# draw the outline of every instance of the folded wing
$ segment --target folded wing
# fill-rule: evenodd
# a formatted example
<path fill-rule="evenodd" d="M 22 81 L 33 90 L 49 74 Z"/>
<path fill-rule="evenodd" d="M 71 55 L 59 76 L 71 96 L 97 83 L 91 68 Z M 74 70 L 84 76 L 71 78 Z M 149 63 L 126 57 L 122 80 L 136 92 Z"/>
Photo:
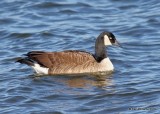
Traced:
<path fill-rule="evenodd" d="M 54 52 L 49 52 L 37 51 L 33 51 L 28 53 L 25 55 L 29 57 L 28 58 L 36 62 L 42 66 L 44 67 L 51 68 L 57 67 L 62 68 L 65 66 L 70 66 L 74 67 L 72 66 L 82 65 L 89 62 L 95 62 L 95 59 L 93 55 L 87 52 L 81 51 L 70 51 Z"/>

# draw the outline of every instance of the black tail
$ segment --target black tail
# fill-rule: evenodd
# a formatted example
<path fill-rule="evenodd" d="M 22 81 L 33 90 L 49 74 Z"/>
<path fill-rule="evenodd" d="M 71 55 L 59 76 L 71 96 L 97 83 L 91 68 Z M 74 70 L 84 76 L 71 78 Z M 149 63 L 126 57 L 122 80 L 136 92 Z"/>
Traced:
<path fill-rule="evenodd" d="M 30 66 L 34 66 L 34 61 L 33 61 L 28 58 L 18 58 L 16 62 L 18 62 L 22 64 L 26 64 Z"/>

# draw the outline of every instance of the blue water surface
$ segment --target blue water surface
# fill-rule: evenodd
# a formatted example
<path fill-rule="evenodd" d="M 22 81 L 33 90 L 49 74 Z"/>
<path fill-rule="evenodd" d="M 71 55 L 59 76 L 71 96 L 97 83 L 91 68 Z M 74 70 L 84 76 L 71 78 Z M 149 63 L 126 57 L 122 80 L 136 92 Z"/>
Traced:
<path fill-rule="evenodd" d="M 3 114 L 84 114 L 159 114 L 160 110 L 160 59 L 160 11 L 160 2 L 157 0 L 112 0 L 56 0 L 2 0 L 0 3 L 0 59 L 0 113 Z M 35 50 L 50 51 L 75 50 L 85 50 L 94 53 L 94 45 L 96 37 L 103 31 L 109 31 L 113 32 L 117 39 L 124 48 L 108 47 L 107 50 L 108 54 L 115 67 L 115 72 L 111 75 L 99 77 L 85 76 L 45 76 L 37 77 L 32 70 L 28 66 L 15 63 L 16 58 L 21 56 L 29 51 Z"/>

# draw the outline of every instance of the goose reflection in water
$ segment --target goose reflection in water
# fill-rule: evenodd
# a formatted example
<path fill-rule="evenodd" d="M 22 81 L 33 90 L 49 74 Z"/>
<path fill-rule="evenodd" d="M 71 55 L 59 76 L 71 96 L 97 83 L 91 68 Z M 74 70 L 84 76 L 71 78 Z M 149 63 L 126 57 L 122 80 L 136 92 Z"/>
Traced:
<path fill-rule="evenodd" d="M 37 78 L 38 80 L 44 77 L 44 78 L 46 77 L 55 78 L 52 80 L 56 83 L 64 84 L 68 86 L 68 87 L 79 88 L 86 88 L 94 86 L 99 87 L 105 87 L 113 85 L 112 78 L 111 79 L 112 75 L 113 74 L 109 74 L 105 75 L 89 75 L 85 76 L 87 75 L 73 76 L 74 75 L 68 76 L 34 76 L 35 81 Z"/>

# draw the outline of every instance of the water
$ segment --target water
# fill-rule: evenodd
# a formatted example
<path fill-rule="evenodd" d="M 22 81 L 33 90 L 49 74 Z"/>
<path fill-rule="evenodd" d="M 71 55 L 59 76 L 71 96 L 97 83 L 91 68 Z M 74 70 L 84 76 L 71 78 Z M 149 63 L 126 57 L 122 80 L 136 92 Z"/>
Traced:
<path fill-rule="evenodd" d="M 78 0 L 41 0 L 37 1 L 27 0 L 2 0 L 0 3 L 0 39 L 1 43 L 0 48 L 0 107 L 0 113 L 5 114 L 73 114 L 79 114 L 83 113 L 96 114 L 159 114 L 160 110 L 160 88 L 160 79 L 159 74 L 160 64 L 159 60 L 160 56 L 160 43 L 159 39 L 160 33 L 160 17 L 159 12 L 160 2 L 157 0 L 139 0 L 135 1 L 131 0 L 100 0 L 96 1 Z M 52 51 L 59 51 L 68 49 L 81 50 L 86 50 L 90 52 L 94 52 L 94 41 L 101 31 L 112 31 L 115 35 L 123 47 L 124 48 L 110 47 L 108 49 L 108 54 L 115 67 L 115 72 L 108 76 L 99 77 L 85 76 L 72 76 L 68 77 L 64 76 L 48 76 L 36 77 L 31 69 L 27 66 L 18 64 L 14 62 L 16 58 L 29 51 L 35 50 Z"/>

